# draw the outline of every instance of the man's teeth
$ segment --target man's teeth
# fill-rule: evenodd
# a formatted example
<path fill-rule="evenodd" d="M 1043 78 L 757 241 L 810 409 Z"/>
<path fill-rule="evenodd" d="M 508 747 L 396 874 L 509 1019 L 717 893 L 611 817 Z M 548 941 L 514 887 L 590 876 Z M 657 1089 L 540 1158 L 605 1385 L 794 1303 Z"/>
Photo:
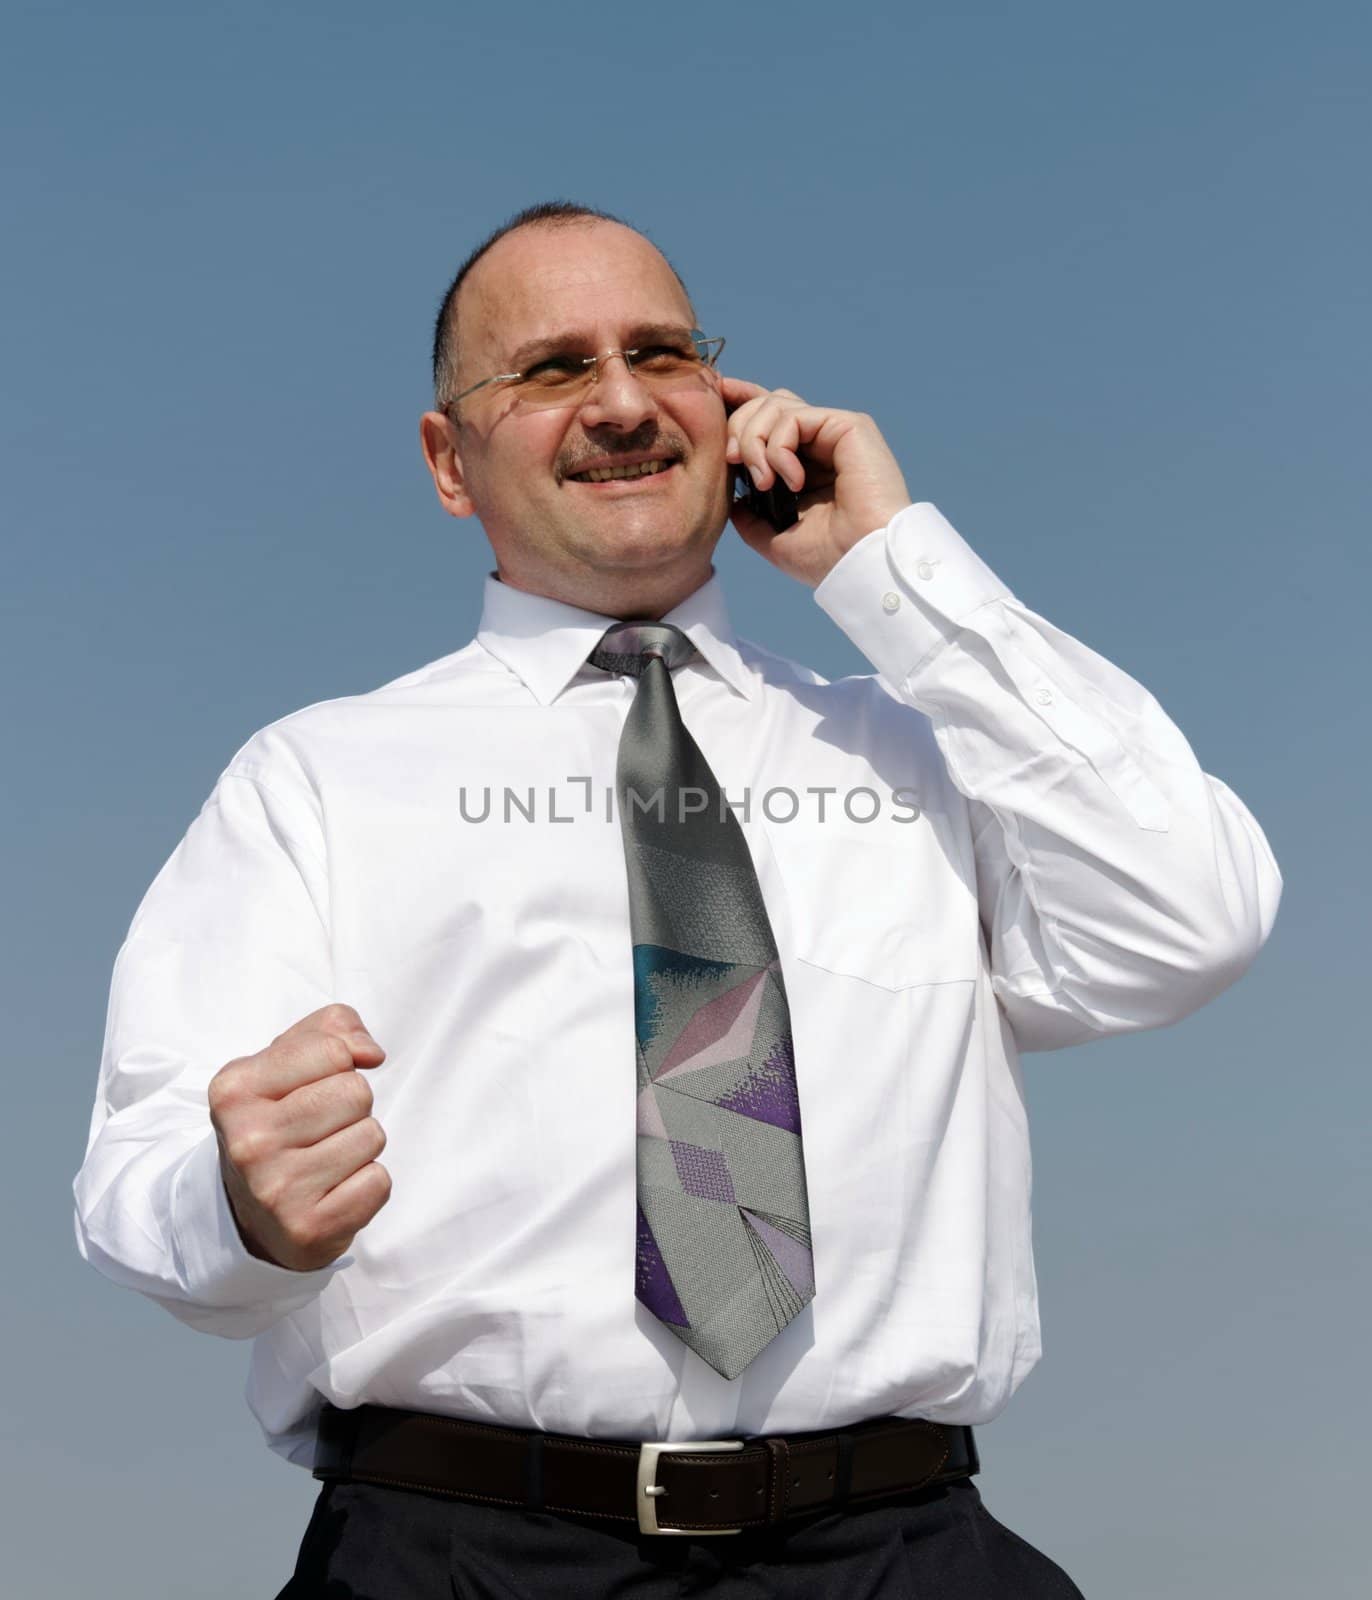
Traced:
<path fill-rule="evenodd" d="M 591 469 L 586 472 L 572 475 L 575 480 L 580 481 L 601 482 L 616 479 L 625 479 L 651 475 L 664 470 L 673 463 L 669 460 L 659 459 L 628 466 L 620 467 Z"/>

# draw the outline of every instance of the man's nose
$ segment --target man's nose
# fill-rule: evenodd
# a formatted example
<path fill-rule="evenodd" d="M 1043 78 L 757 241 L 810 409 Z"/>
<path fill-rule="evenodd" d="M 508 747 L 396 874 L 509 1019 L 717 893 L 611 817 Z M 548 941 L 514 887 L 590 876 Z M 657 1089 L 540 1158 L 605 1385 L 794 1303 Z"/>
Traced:
<path fill-rule="evenodd" d="M 649 388 L 633 371 L 624 356 L 618 353 L 600 359 L 596 378 L 581 408 L 581 420 L 584 426 L 608 425 L 618 427 L 627 431 L 636 428 L 656 412 L 657 402 Z"/>

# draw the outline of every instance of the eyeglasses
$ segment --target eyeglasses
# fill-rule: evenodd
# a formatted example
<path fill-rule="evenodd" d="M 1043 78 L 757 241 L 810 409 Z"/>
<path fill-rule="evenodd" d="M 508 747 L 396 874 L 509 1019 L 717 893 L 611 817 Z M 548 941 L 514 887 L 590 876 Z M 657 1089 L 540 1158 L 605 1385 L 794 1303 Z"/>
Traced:
<path fill-rule="evenodd" d="M 633 349 L 613 350 L 586 357 L 564 354 L 550 354 L 522 372 L 497 374 L 468 387 L 443 406 L 445 414 L 472 393 L 495 383 L 515 393 L 521 411 L 580 406 L 600 375 L 601 364 L 617 356 L 624 359 L 627 369 L 654 392 L 663 393 L 698 385 L 706 374 L 713 371 L 726 339 L 705 336 L 697 329 L 659 335 L 654 342 Z"/>

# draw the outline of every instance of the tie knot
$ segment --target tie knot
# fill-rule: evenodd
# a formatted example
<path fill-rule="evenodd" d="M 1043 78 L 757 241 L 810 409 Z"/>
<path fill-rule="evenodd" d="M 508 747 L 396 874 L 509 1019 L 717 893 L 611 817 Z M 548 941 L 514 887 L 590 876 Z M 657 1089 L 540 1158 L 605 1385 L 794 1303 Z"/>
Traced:
<path fill-rule="evenodd" d="M 591 664 L 610 673 L 641 676 L 649 659 L 661 658 L 670 671 L 683 664 L 695 653 L 695 648 L 687 636 L 674 625 L 654 622 L 625 622 L 608 629 L 588 658 Z"/>

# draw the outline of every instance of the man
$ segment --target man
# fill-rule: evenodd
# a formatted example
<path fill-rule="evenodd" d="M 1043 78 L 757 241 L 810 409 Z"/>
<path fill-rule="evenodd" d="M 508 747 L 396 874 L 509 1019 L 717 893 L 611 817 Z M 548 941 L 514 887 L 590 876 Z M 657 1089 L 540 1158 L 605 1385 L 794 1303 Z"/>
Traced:
<path fill-rule="evenodd" d="M 444 301 L 435 342 L 436 407 L 421 420 L 423 452 L 445 510 L 479 518 L 497 559 L 474 642 L 374 692 L 306 708 L 249 739 L 145 897 L 116 963 L 100 1089 L 75 1197 L 81 1253 L 196 1328 L 255 1340 L 249 1400 L 273 1448 L 325 1480 L 286 1595 L 740 1594 L 1073 1595 L 1067 1575 L 991 1518 L 977 1498 L 972 1426 L 994 1418 L 1040 1354 L 1029 1222 L 1029 1155 L 1018 1055 L 1179 1020 L 1241 975 L 1271 930 L 1282 882 L 1260 827 L 1137 682 L 1021 604 L 931 504 L 913 498 L 874 420 L 720 374 L 681 280 L 644 236 L 605 214 L 559 204 L 522 213 L 473 254 Z M 735 635 L 710 558 L 729 517 L 749 547 L 814 593 L 878 672 L 832 683 Z M 779 531 L 728 498 L 738 465 L 765 491 L 780 479 L 799 496 L 799 520 Z"/>

